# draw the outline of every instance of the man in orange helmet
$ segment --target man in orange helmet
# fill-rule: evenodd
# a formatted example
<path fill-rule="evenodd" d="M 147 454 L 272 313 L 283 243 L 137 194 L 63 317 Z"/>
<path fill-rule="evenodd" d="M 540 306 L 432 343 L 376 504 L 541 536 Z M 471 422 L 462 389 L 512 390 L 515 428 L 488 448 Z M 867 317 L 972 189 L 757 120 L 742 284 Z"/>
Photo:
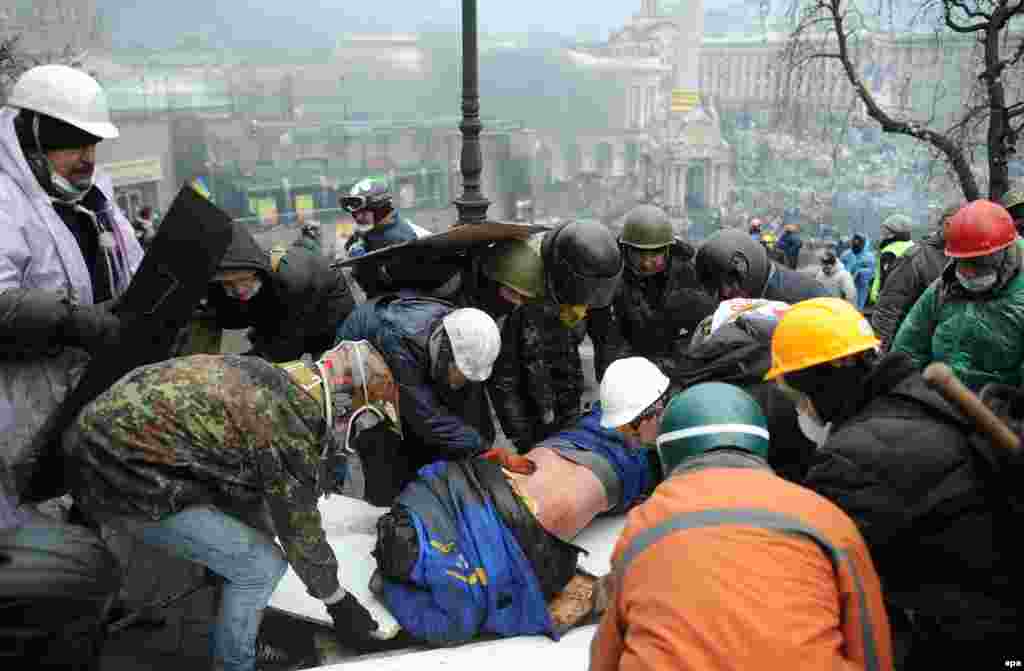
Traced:
<path fill-rule="evenodd" d="M 945 233 L 945 254 L 952 260 L 938 280 L 929 287 L 913 307 L 896 334 L 892 349 L 908 353 L 920 368 L 936 360 L 948 364 L 967 387 L 978 390 L 988 383 L 1001 383 L 1019 387 L 1024 380 L 1024 338 L 1024 276 L 1020 271 L 1024 244 L 1018 236 L 1012 217 L 1004 207 L 986 200 L 977 200 L 960 209 L 951 219 Z"/>
<path fill-rule="evenodd" d="M 1018 599 L 1024 582 L 1010 552 L 1019 528 L 989 480 L 985 446 L 968 423 L 921 379 L 912 358 L 895 351 L 875 363 L 878 341 L 864 317 L 845 301 L 829 298 L 799 302 L 782 317 L 772 337 L 773 368 L 767 374 L 797 403 L 803 428 L 822 442 L 803 484 L 834 502 L 855 520 L 868 545 L 885 588 L 893 632 L 911 651 L 905 669 L 943 668 L 952 655 L 962 655 L 978 668 L 1020 652 L 1019 632 L 1024 630 Z"/>

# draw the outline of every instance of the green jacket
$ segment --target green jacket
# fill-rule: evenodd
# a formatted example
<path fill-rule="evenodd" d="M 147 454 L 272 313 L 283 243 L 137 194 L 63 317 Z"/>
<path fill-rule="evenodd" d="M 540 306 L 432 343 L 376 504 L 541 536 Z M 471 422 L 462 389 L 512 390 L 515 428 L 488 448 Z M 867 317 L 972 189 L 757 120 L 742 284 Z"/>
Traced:
<path fill-rule="evenodd" d="M 869 303 L 873 304 L 877 303 L 878 298 L 882 285 L 884 279 L 883 275 L 887 276 L 891 266 L 896 260 L 904 255 L 907 250 L 915 245 L 912 241 L 897 240 L 890 243 L 880 250 L 877 256 L 875 272 L 869 295 Z M 887 264 L 883 274 L 883 263 Z M 889 258 L 890 255 L 896 258 Z"/>
<path fill-rule="evenodd" d="M 946 362 L 966 386 L 976 391 L 992 382 L 1020 386 L 1024 378 L 1024 275 L 1020 270 L 1020 257 L 1024 252 L 1024 242 L 1018 242 L 1016 263 L 1018 268 L 1016 275 L 1001 287 L 980 298 L 968 295 L 959 286 L 955 278 L 953 263 L 925 292 L 915 304 L 897 332 L 892 349 L 909 354 L 920 368 L 934 361 Z M 939 290 L 945 294 L 936 312 L 936 297 Z"/>

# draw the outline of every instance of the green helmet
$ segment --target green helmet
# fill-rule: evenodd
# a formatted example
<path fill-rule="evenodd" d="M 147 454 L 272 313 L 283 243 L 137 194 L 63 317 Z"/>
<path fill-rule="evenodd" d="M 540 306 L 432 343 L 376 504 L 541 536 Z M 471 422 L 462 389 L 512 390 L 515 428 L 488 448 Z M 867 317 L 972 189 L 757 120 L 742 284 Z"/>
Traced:
<path fill-rule="evenodd" d="M 1004 195 L 1001 201 L 1002 206 L 1008 210 L 1019 206 L 1024 205 L 1024 180 L 1013 185 Z"/>
<path fill-rule="evenodd" d="M 684 461 L 719 448 L 731 448 L 743 450 L 763 458 L 767 456 L 769 445 L 769 436 L 766 419 L 758 402 L 739 387 L 723 383 L 712 382 L 695 385 L 674 396 L 666 408 L 660 421 L 657 448 L 665 477 Z"/>
<path fill-rule="evenodd" d="M 656 249 L 668 246 L 673 242 L 673 230 L 667 214 L 662 209 L 652 205 L 640 205 L 630 211 L 626 216 L 620 240 L 621 244 L 640 249 Z"/>
<path fill-rule="evenodd" d="M 533 299 L 545 296 L 543 265 L 539 245 L 530 241 L 510 240 L 498 243 L 483 253 L 482 270 L 484 275 L 494 281 L 507 286 Z"/>

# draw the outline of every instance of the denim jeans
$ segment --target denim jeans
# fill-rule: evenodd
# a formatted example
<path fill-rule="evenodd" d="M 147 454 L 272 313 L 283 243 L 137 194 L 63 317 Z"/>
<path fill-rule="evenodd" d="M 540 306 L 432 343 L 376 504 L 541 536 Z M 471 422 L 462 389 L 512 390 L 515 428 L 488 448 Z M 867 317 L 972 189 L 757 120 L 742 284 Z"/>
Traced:
<path fill-rule="evenodd" d="M 215 668 L 227 671 L 252 671 L 255 667 L 255 643 L 265 607 L 288 566 L 282 551 L 272 538 L 211 506 L 195 506 L 157 522 L 123 518 L 107 520 L 110 525 L 136 537 L 144 543 L 204 566 L 225 579 L 218 616 L 211 638 L 211 652 Z"/>

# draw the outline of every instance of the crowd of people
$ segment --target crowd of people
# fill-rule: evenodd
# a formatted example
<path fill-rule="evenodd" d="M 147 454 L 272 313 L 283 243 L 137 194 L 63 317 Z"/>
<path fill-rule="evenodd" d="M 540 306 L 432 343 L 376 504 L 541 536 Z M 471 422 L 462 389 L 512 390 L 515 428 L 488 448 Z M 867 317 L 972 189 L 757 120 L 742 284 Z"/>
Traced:
<path fill-rule="evenodd" d="M 117 562 L 100 538 L 106 528 L 205 567 L 221 581 L 220 607 L 210 640 L 213 669 L 252 671 L 263 612 L 289 565 L 327 610 L 340 643 L 360 653 L 416 644 L 453 645 L 481 636 L 560 635 L 573 626 L 599 621 L 591 649 L 591 668 L 935 668 L 959 658 L 978 666 L 1020 658 L 1022 582 L 1010 546 L 1024 515 L 1018 483 L 1024 458 L 1004 450 L 926 383 L 920 371 L 931 362 L 943 362 L 1015 432 L 1024 418 L 1024 279 L 1020 236 L 1024 194 L 958 204 L 944 211 L 932 236 L 913 242 L 907 216 L 882 221 L 876 249 L 858 232 L 847 250 L 825 249 L 817 274 L 799 268 L 800 233 L 788 227 L 769 250 L 760 228 L 720 230 L 698 245 L 676 238 L 666 212 L 647 204 L 630 211 L 618 238 L 599 222 L 570 222 L 527 236 L 439 252 L 435 263 L 417 265 L 379 252 L 418 238 L 382 180 L 362 179 L 340 200 L 357 224 L 347 248 L 363 301 L 306 232 L 288 249 L 265 250 L 239 222 L 192 318 L 215 332 L 212 338 L 180 337 L 162 360 L 135 368 L 83 407 L 56 448 L 72 508 L 66 520 L 40 513 L 39 469 L 54 468 L 38 438 L 89 365 L 121 343 L 128 319 L 118 304 L 146 254 L 161 244 L 152 223 L 137 232 L 114 203 L 110 180 L 95 166 L 95 146 L 118 137 L 99 83 L 72 67 L 40 65 L 19 78 L 0 116 L 0 556 L 0 642 L 24 661 L 96 669 L 108 614 L 119 588 Z M 380 506 L 371 590 L 402 625 L 398 636 L 385 640 L 368 608 L 343 587 L 317 502 L 331 492 Z M 600 514 L 629 515 L 608 575 L 592 576 L 578 565 L 577 535 Z M 581 343 L 591 339 L 600 400 L 585 407 Z M 249 351 L 222 355 L 218 332 L 248 328 Z"/>

